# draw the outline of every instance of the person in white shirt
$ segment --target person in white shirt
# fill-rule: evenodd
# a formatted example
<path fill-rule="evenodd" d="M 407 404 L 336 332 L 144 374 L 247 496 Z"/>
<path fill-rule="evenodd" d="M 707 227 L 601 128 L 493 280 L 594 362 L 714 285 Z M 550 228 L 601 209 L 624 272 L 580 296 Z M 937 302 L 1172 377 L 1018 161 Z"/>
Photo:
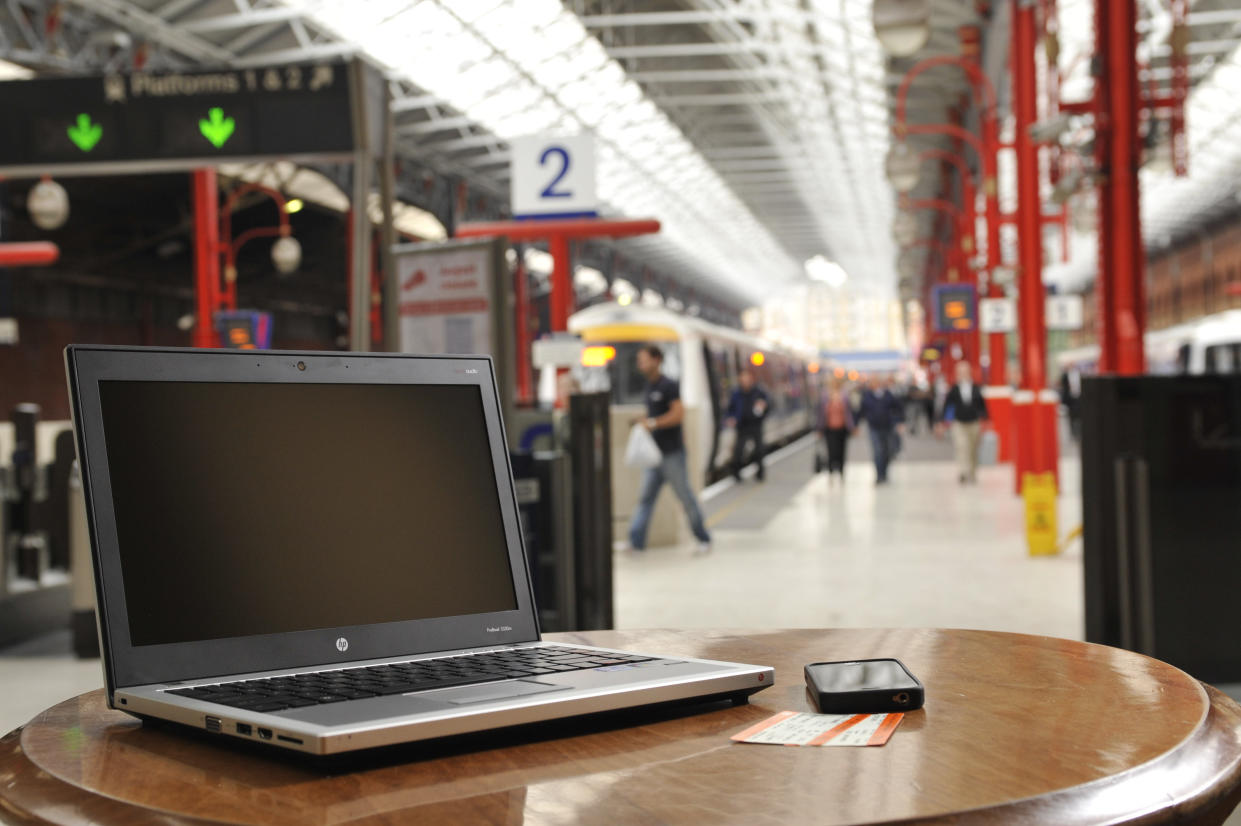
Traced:
<path fill-rule="evenodd" d="M 956 382 L 945 399 L 943 411 L 943 421 L 951 424 L 960 484 L 975 482 L 978 462 L 978 452 L 981 434 L 982 421 L 988 419 L 988 412 L 980 388 L 974 384 L 971 364 L 963 361 L 956 364 Z"/>

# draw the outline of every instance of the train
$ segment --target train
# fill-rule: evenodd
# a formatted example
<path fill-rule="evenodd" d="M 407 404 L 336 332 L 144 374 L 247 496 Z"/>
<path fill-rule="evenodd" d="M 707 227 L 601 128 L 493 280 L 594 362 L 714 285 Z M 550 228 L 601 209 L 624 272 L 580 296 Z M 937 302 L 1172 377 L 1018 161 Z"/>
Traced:
<path fill-rule="evenodd" d="M 636 368 L 636 351 L 651 343 L 664 351 L 664 374 L 679 381 L 682 399 L 687 412 L 686 435 L 695 442 L 687 445 L 691 457 L 707 457 L 699 469 L 707 485 L 729 474 L 735 434 L 725 423 L 727 405 L 742 368 L 748 365 L 770 398 L 770 408 L 763 430 L 768 449 L 789 443 L 815 428 L 822 381 L 831 366 L 814 348 L 778 343 L 659 307 L 611 302 L 586 307 L 569 318 L 569 331 L 579 336 L 584 344 L 582 363 L 573 372 L 584 392 L 610 392 L 613 407 L 643 404 L 645 381 Z"/>
<path fill-rule="evenodd" d="M 1146 332 L 1144 338 L 1148 373 L 1160 375 L 1229 373 L 1241 373 L 1241 310 L 1228 310 L 1170 327 Z M 1074 366 L 1083 374 L 1098 373 L 1099 346 L 1095 344 L 1061 351 L 1055 358 L 1061 373 Z"/>

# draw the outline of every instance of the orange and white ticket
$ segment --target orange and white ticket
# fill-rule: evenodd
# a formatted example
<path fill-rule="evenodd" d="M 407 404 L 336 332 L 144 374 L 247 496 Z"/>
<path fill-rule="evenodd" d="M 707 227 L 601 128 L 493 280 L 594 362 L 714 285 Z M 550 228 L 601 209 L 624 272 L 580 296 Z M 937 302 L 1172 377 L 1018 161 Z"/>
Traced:
<path fill-rule="evenodd" d="M 883 746 L 904 717 L 902 713 L 857 714 L 822 714 L 786 711 L 775 715 L 730 738 L 736 742 L 798 746 Z"/>

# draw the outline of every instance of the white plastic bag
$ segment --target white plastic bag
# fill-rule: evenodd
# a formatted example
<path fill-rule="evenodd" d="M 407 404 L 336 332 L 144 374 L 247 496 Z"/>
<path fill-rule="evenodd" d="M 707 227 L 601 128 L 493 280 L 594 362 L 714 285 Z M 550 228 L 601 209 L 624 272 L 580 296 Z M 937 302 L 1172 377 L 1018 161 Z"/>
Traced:
<path fill-rule="evenodd" d="M 650 432 L 640 424 L 635 424 L 631 429 L 624 459 L 626 465 L 641 468 L 652 468 L 658 466 L 662 460 L 662 453 Z"/>

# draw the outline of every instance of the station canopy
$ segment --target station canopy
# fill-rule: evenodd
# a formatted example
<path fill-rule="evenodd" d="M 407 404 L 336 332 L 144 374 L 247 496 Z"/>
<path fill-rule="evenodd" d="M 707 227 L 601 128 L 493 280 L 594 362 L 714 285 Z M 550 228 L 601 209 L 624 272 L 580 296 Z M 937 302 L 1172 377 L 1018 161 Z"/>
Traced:
<path fill-rule="evenodd" d="M 1205 227 L 1229 216 L 1241 215 L 1241 55 L 1241 10 L 1235 0 L 1198 0 L 1189 4 L 1187 47 L 1190 89 L 1185 112 L 1188 149 L 1188 176 L 1176 177 L 1172 167 L 1166 124 L 1156 124 L 1146 143 L 1141 174 L 1141 210 L 1144 240 L 1151 254 L 1196 235 Z M 1059 0 L 1061 23 L 1061 65 L 1064 76 L 1063 95 L 1067 100 L 1086 99 L 1093 89 L 1089 59 L 1094 47 L 1093 0 Z M 1070 202 L 1070 214 L 1076 216 L 1070 261 L 1049 261 L 1044 280 L 1067 290 L 1081 289 L 1094 279 L 1097 271 L 1096 219 L 1093 190 L 1087 190 Z M 1167 89 L 1171 78 L 1172 17 L 1166 2 L 1140 2 L 1139 82 L 1145 87 Z M 1089 137 L 1088 129 L 1075 128 L 1061 140 L 1070 147 Z"/>
<path fill-rule="evenodd" d="M 435 133 L 434 122 L 420 124 L 422 139 L 448 151 L 480 145 L 502 175 L 507 139 L 525 135 L 590 132 L 597 138 L 599 193 L 611 214 L 658 217 L 665 226 L 661 235 L 624 242 L 642 259 L 709 292 L 721 290 L 753 303 L 783 284 L 803 280 L 805 259 L 825 254 L 863 277 L 884 281 L 893 262 L 888 230 L 891 198 L 881 172 L 888 131 L 882 59 L 870 25 L 869 3 L 861 0 L 768 3 L 626 4 L 624 13 L 608 12 L 612 4 L 578 4 L 577 14 L 559 0 L 374 0 L 363 4 L 342 0 L 286 0 L 287 5 L 471 119 L 492 142 L 457 126 Z"/>
<path fill-rule="evenodd" d="M 508 140 L 526 134 L 592 132 L 597 140 L 599 192 L 607 215 L 659 218 L 665 227 L 659 235 L 618 242 L 622 251 L 698 291 L 737 307 L 757 303 L 782 286 L 805 281 L 804 262 L 818 255 L 839 263 L 857 283 L 892 289 L 895 251 L 891 240 L 892 194 L 882 171 L 890 132 L 884 58 L 873 32 L 869 0 L 706 0 L 615 3 L 550 0 L 250 0 L 78 0 L 74 12 L 98 17 L 160 46 L 169 63 L 257 66 L 362 54 L 389 71 L 394 85 L 402 154 L 424 158 L 506 198 Z"/>

